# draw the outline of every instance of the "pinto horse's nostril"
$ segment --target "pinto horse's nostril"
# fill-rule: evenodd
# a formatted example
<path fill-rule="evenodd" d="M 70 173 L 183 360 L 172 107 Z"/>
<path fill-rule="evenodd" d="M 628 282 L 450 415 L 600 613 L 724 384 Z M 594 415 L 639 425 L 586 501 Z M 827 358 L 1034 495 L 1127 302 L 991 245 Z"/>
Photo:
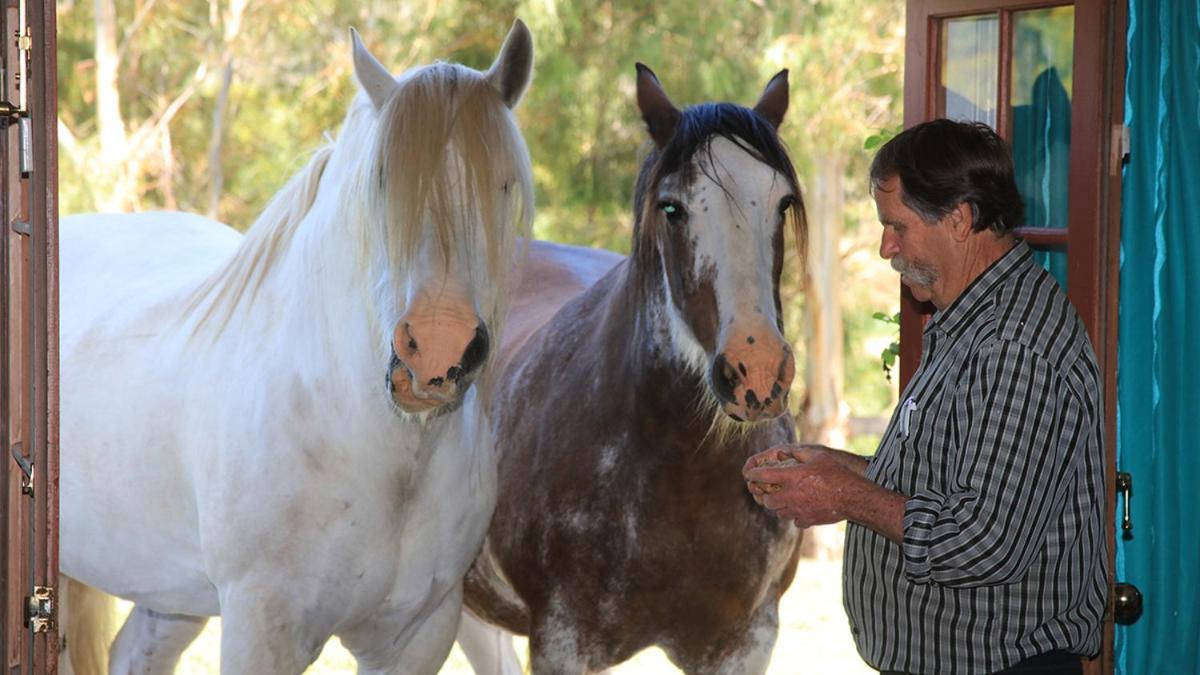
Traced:
<path fill-rule="evenodd" d="M 486 361 L 490 350 L 490 337 L 486 325 L 480 322 L 477 326 L 474 338 L 465 350 L 459 366 L 452 367 L 448 373 L 448 377 L 454 382 L 466 375 L 472 373 Z M 454 375 L 457 368 L 457 376 Z"/>
<path fill-rule="evenodd" d="M 764 407 L 764 403 L 760 403 L 756 394 L 753 390 L 748 390 L 745 395 L 745 402 L 748 409 L 752 411 L 757 411 Z"/>
<path fill-rule="evenodd" d="M 724 354 L 720 354 L 714 359 L 710 373 L 710 377 L 713 390 L 718 399 L 724 403 L 736 403 L 734 391 L 739 379 L 737 373 L 727 361 Z"/>

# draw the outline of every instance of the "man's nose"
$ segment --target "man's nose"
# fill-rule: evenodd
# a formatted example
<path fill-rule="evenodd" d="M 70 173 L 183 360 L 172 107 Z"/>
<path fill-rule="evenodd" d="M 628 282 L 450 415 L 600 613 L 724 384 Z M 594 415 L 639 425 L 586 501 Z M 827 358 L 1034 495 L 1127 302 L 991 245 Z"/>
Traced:
<path fill-rule="evenodd" d="M 899 253 L 899 246 L 895 235 L 890 227 L 884 227 L 882 231 L 879 252 L 880 257 L 888 261 Z"/>

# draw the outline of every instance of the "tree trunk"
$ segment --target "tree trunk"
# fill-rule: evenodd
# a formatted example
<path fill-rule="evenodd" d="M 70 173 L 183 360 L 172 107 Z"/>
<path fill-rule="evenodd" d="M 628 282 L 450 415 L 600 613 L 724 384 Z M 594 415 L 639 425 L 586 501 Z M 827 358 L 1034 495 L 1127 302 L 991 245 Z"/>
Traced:
<path fill-rule="evenodd" d="M 118 49 L 115 0 L 94 0 L 95 14 L 96 105 L 98 130 L 101 150 L 106 157 L 115 157 L 124 153 L 127 140 L 125 127 L 120 108 L 120 95 L 118 85 L 120 59 Z"/>
<path fill-rule="evenodd" d="M 234 43 L 238 35 L 248 0 L 232 0 L 229 4 L 228 11 L 222 16 L 219 10 L 219 1 L 213 0 L 210 4 L 210 20 L 215 35 L 218 31 L 217 21 L 222 23 L 220 50 L 221 76 L 221 83 L 217 101 L 214 108 L 209 150 L 209 193 L 207 215 L 211 218 L 219 220 L 220 199 L 223 191 L 223 144 L 226 128 L 226 118 L 230 93 L 234 72 Z"/>
<path fill-rule="evenodd" d="M 846 447 L 849 415 L 843 399 L 844 381 L 843 318 L 841 307 L 841 258 L 839 249 L 844 213 L 844 173 L 847 160 L 843 153 L 815 157 L 815 171 L 806 200 L 809 226 L 808 241 L 808 277 L 805 287 L 806 395 L 798 422 L 801 441 L 818 443 L 838 449 Z M 840 524 L 807 528 L 801 547 L 801 556 L 812 559 L 833 559 L 840 556 L 844 535 Z"/>
<path fill-rule="evenodd" d="M 219 209 L 223 186 L 223 170 L 222 161 L 226 114 L 233 73 L 233 64 L 232 55 L 226 52 L 222 76 L 221 86 L 213 114 L 213 124 L 209 150 L 209 193 L 207 214 L 210 218 L 219 220 Z"/>
<path fill-rule="evenodd" d="M 98 174 L 111 182 L 111 187 L 102 190 L 104 196 L 98 199 L 97 205 L 102 210 L 129 211 L 137 204 L 137 172 L 128 165 L 128 137 L 120 106 L 119 77 L 120 55 L 118 47 L 115 0 L 95 0 L 96 100 L 97 124 L 100 143 L 100 152 L 97 163 Z"/>
<path fill-rule="evenodd" d="M 808 281 L 806 285 L 806 396 L 803 407 L 801 425 L 805 440 L 843 449 L 847 441 L 848 413 L 843 399 L 844 379 L 843 319 L 841 308 L 841 275 L 839 243 L 841 238 L 844 213 L 844 172 L 847 160 L 843 153 L 816 158 L 812 187 L 806 199 L 809 223 L 808 264 Z"/>

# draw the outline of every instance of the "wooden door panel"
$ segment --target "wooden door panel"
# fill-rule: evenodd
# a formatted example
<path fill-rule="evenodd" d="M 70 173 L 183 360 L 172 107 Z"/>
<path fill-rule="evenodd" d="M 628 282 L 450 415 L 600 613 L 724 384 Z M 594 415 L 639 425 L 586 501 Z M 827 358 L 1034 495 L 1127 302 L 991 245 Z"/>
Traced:
<path fill-rule="evenodd" d="M 0 562 L 0 585 L 5 603 L 0 613 L 0 633 L 3 637 L 4 674 L 56 673 L 57 502 L 57 379 L 57 200 L 55 7 L 50 0 L 3 0 L 0 30 L 4 79 L 0 89 L 0 257 L 0 439 L 4 456 L 0 478 L 0 526 L 4 531 Z"/>

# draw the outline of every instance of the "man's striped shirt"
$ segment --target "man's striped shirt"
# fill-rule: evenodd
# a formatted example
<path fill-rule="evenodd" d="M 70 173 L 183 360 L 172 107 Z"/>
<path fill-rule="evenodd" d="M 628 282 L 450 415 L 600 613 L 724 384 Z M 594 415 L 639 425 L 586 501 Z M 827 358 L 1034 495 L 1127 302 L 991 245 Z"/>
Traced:
<path fill-rule="evenodd" d="M 1105 549 L 1103 416 L 1097 363 L 1084 327 L 1055 280 L 1033 261 L 1029 246 L 1020 241 L 946 308 L 932 316 L 924 329 L 922 363 L 905 390 L 866 476 L 881 486 L 907 496 L 902 547 L 864 526 L 848 525 L 844 569 L 844 601 L 859 652 L 874 668 L 912 673 L 965 674 L 993 672 L 1054 648 L 1091 656 L 1100 649 L 1100 622 L 1107 595 L 1107 558 Z"/>

